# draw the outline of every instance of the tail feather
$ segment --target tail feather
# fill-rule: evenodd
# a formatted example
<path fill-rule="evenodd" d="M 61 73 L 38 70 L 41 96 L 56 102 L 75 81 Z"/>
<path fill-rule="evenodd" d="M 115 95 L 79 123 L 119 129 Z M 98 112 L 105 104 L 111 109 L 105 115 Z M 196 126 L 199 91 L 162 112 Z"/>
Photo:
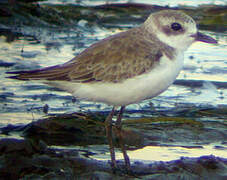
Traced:
<path fill-rule="evenodd" d="M 22 80 L 67 80 L 69 79 L 68 74 L 67 68 L 61 68 L 61 66 L 57 65 L 58 66 L 53 66 L 45 68 L 33 70 L 27 71 L 23 71 L 7 72 L 7 74 L 15 74 L 14 76 L 10 76 L 7 78 Z"/>

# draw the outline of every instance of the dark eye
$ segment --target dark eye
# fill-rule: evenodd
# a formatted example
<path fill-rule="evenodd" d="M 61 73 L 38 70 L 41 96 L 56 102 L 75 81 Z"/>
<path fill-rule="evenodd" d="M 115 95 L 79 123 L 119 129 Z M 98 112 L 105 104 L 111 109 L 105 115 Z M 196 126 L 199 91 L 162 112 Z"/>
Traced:
<path fill-rule="evenodd" d="M 177 23 L 172 23 L 171 25 L 171 29 L 173 29 L 175 31 L 179 31 L 181 28 L 182 30 L 182 28 L 181 24 Z"/>

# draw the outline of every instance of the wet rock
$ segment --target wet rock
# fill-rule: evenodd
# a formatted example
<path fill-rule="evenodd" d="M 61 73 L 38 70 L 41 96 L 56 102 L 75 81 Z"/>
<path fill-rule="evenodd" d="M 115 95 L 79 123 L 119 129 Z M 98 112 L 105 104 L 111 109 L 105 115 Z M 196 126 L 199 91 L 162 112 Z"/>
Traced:
<path fill-rule="evenodd" d="M 225 142 L 224 139 L 226 139 L 227 135 L 225 122 L 221 120 L 219 122 L 201 121 L 197 121 L 189 118 L 169 117 L 154 117 L 150 118 L 139 118 L 137 119 L 124 121 L 124 124 L 129 128 L 136 129 L 143 133 L 144 137 L 144 146 L 154 144 L 163 144 L 167 143 L 176 144 L 187 142 L 189 146 L 192 144 L 203 144 L 215 142 Z"/>
<path fill-rule="evenodd" d="M 37 139 L 41 139 L 45 142 L 50 145 L 64 145 L 75 144 L 80 145 L 97 144 L 101 144 L 106 143 L 104 123 L 96 118 L 96 117 L 91 115 L 87 115 L 82 113 L 75 113 L 71 114 L 66 114 L 53 116 L 46 119 L 40 120 L 32 123 L 27 126 L 25 131 L 23 132 L 26 137 Z"/>
<path fill-rule="evenodd" d="M 23 62 L 24 61 L 21 62 L 19 58 L 18 60 L 17 58 L 16 63 L 13 67 L 12 70 L 16 70 L 19 71 L 17 70 L 31 69 L 35 69 L 38 68 L 36 69 L 40 68 L 40 65 L 38 63 L 29 61 Z"/>
<path fill-rule="evenodd" d="M 41 54 L 41 52 L 37 51 L 24 51 L 21 53 L 21 57 L 28 58 L 35 58 L 36 56 Z"/>
<path fill-rule="evenodd" d="M 204 157 L 196 158 L 186 158 L 175 161 L 168 162 L 166 163 L 157 164 L 151 167 L 154 169 L 156 169 L 156 171 L 154 174 L 148 175 L 143 176 L 143 179 L 155 180 L 160 179 L 169 179 L 167 180 L 184 179 L 196 180 L 199 179 L 209 179 L 213 180 L 218 179 L 223 180 L 227 177 L 224 172 L 226 168 L 226 160 L 223 159 L 222 163 L 218 160 L 220 159 L 213 156 L 202 156 Z M 207 167 L 206 163 L 207 164 L 212 164 L 214 165 L 211 167 Z M 213 166 L 217 167 L 216 169 L 213 169 Z M 203 164 L 199 162 L 202 160 Z M 164 173 L 162 172 L 167 172 L 169 173 Z M 218 169 L 219 173 L 216 170 Z"/>
<path fill-rule="evenodd" d="M 197 87 L 202 87 L 206 81 L 200 80 L 190 80 L 178 79 L 173 83 L 176 85 L 180 85 L 190 87 L 192 88 Z M 227 82 L 210 81 L 209 81 L 208 82 L 213 84 L 214 85 L 219 89 L 222 88 L 226 89 L 227 87 Z"/>
<path fill-rule="evenodd" d="M 48 41 L 50 42 L 46 42 L 45 45 L 46 50 L 48 51 L 52 49 L 56 49 L 56 50 L 60 51 L 60 48 L 64 45 L 59 42 L 55 41 Z"/>
<path fill-rule="evenodd" d="M 0 157 L 0 165 L 1 163 L 0 172 L 0 179 L 8 179 L 10 180 L 22 178 L 27 176 L 28 175 L 30 176 L 34 174 L 38 175 L 39 179 L 42 175 L 47 174 L 51 172 L 57 171 L 56 167 L 56 163 L 62 163 L 60 164 L 65 165 L 67 165 L 59 159 L 56 162 L 56 157 L 52 158 L 51 157 L 51 153 L 45 149 L 43 152 L 34 150 L 30 147 L 32 146 L 28 144 L 26 140 L 20 140 L 20 141 L 13 139 L 4 139 L 0 141 L 8 151 L 1 152 Z M 59 164 L 58 167 L 62 166 Z M 45 152 L 46 154 L 43 153 Z"/>
<path fill-rule="evenodd" d="M 5 138 L 0 140 L 0 154 L 10 154 L 14 153 L 26 155 L 30 155 L 39 152 L 44 151 L 46 149 L 46 145 L 44 143 L 40 142 L 38 144 L 33 141 L 26 140 L 20 139 L 9 138 Z"/>
<path fill-rule="evenodd" d="M 192 110 L 188 109 L 188 112 L 180 113 L 178 114 L 184 114 L 185 117 L 149 117 L 129 119 L 123 121 L 122 136 L 125 143 L 130 150 L 130 147 L 139 148 L 149 145 L 158 144 L 158 145 L 175 144 L 182 144 L 183 147 L 187 141 L 188 146 L 217 142 L 225 143 L 224 139 L 227 139 L 226 126 L 222 118 L 226 117 L 226 108 L 220 108 L 218 109 L 210 109 Z M 50 145 L 88 145 L 107 144 L 104 122 L 105 118 L 101 113 L 96 114 L 74 113 L 73 114 L 53 115 L 48 118 L 33 122 L 24 127 L 15 127 L 10 126 L 1 128 L 2 133 L 6 134 L 10 134 L 10 132 L 21 130 L 26 138 L 37 140 L 35 141 L 41 140 Z M 118 139 L 116 135 L 115 136 L 116 130 L 114 126 L 113 130 L 115 145 L 118 146 Z M 212 116 L 221 118 L 220 121 L 210 121 Z M 207 120 L 199 121 L 195 119 L 198 118 L 203 117 L 208 116 Z M 195 117 L 191 118 L 193 114 Z"/>
<path fill-rule="evenodd" d="M 91 159 L 93 154 L 100 151 L 91 147 L 87 152 L 72 148 L 68 149 L 67 145 L 107 144 L 105 134 L 104 122 L 105 115 L 95 114 L 73 113 L 74 114 L 54 115 L 45 119 L 35 122 L 23 127 L 9 127 L 5 129 L 9 135 L 12 132 L 22 131 L 27 140 L 9 138 L 0 140 L 0 178 L 11 179 L 63 179 L 67 177 L 69 179 L 90 179 L 95 177 L 97 179 L 157 179 L 188 179 L 192 180 L 203 179 L 209 179 L 213 180 L 226 178 L 227 164 L 227 159 L 212 156 L 204 156 L 197 158 L 180 158 L 182 159 L 166 162 L 147 162 L 145 163 L 140 161 L 132 162 L 132 174 L 127 174 L 122 160 L 117 161 L 119 169 L 115 174 L 112 173 L 109 162 Z M 128 149 L 133 148 L 140 148 L 144 146 L 153 144 L 172 146 L 176 145 L 188 148 L 204 148 L 198 144 L 225 141 L 227 138 L 225 121 L 197 121 L 183 117 L 154 117 L 152 118 L 141 118 L 124 121 L 122 133 Z M 45 144 L 51 145 L 60 145 L 62 148 L 48 147 Z M 217 146 L 216 149 L 222 150 L 225 147 Z M 1 128 L 2 133 L 5 130 Z M 107 150 L 106 146 L 102 148 Z"/>
<path fill-rule="evenodd" d="M 216 117 L 221 118 L 225 120 L 227 119 L 227 107 L 223 105 L 223 107 L 217 108 L 212 107 L 210 108 L 201 109 L 197 111 L 195 111 L 196 115 L 201 116 L 212 117 Z"/>
<path fill-rule="evenodd" d="M 23 132 L 25 137 L 34 139 L 38 140 L 42 140 L 49 145 L 71 145 L 73 144 L 78 145 L 82 145 L 107 144 L 104 122 L 105 118 L 103 115 L 92 114 L 74 113 L 72 114 L 68 114 L 52 116 L 46 119 L 40 120 L 32 123 L 26 126 L 25 130 Z M 129 146 L 140 147 L 144 146 L 144 136 L 140 132 L 135 129 L 128 128 L 130 129 L 124 128 L 121 133 L 125 143 Z M 116 134 L 116 130 L 114 126 L 113 131 L 114 141 L 116 146 L 118 146 L 118 140 Z M 130 137 L 134 137 L 133 139 Z"/>
<path fill-rule="evenodd" d="M 132 163 L 132 171 L 130 174 L 126 173 L 125 168 L 122 162 L 118 162 L 118 168 L 114 175 L 108 162 L 89 159 L 75 155 L 74 150 L 66 150 L 62 149 L 60 150 L 50 149 L 40 152 L 26 154 L 26 150 L 23 154 L 10 151 L 11 152 L 0 153 L 0 178 L 9 180 L 18 179 L 91 179 L 139 179 L 187 179 L 193 180 L 204 179 L 214 180 L 218 179 L 223 180 L 226 178 L 227 160 L 222 158 L 218 158 L 214 156 L 205 156 L 198 158 L 182 158 L 178 160 L 167 162 L 154 162 L 147 164 L 141 163 L 143 162 Z M 13 145 L 17 146 L 21 144 L 23 140 L 19 141 L 15 141 Z"/>
<path fill-rule="evenodd" d="M 0 67 L 10 67 L 14 65 L 15 63 L 10 62 L 6 62 L 2 60 L 0 60 Z"/>
<path fill-rule="evenodd" d="M 11 99 L 9 98 L 14 96 L 14 93 L 6 92 L 4 93 L 0 93 L 0 103 L 1 101 L 4 102 L 11 101 L 8 99 Z"/>

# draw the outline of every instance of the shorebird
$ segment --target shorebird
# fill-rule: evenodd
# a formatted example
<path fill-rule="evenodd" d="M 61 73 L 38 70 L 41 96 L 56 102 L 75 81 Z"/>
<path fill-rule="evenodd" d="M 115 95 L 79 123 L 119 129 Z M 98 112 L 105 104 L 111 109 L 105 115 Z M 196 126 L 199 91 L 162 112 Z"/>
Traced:
<path fill-rule="evenodd" d="M 114 170 L 117 166 L 112 138 L 112 120 L 116 108 L 121 107 L 116 122 L 117 135 L 121 141 L 120 144 L 123 154 L 126 167 L 130 170 L 130 161 L 125 149 L 122 139 L 121 128 L 121 121 L 124 110 L 127 105 L 140 102 L 146 99 L 150 99 L 158 95 L 167 89 L 175 80 L 183 66 L 184 52 L 193 42 L 200 41 L 208 43 L 217 43 L 217 41 L 211 37 L 198 32 L 195 21 L 189 16 L 180 11 L 172 10 L 165 10 L 151 14 L 143 24 L 139 26 L 106 38 L 92 45 L 71 60 L 63 64 L 40 69 L 26 71 L 8 72 L 15 75 L 10 78 L 22 80 L 39 80 L 50 85 L 64 90 L 70 93 L 77 98 L 95 102 L 102 102 L 113 106 L 112 110 L 106 118 L 105 123 L 106 133 L 109 145 L 111 160 L 111 165 Z"/>

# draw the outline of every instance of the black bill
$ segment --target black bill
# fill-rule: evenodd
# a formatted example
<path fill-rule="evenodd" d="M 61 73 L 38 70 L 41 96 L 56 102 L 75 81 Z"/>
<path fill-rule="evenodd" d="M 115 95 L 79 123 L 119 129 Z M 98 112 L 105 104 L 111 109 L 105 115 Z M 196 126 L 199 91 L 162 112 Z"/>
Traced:
<path fill-rule="evenodd" d="M 198 32 L 195 34 L 191 36 L 194 37 L 196 41 L 199 41 L 207 43 L 211 43 L 215 44 L 218 43 L 215 39 L 202 33 Z"/>

